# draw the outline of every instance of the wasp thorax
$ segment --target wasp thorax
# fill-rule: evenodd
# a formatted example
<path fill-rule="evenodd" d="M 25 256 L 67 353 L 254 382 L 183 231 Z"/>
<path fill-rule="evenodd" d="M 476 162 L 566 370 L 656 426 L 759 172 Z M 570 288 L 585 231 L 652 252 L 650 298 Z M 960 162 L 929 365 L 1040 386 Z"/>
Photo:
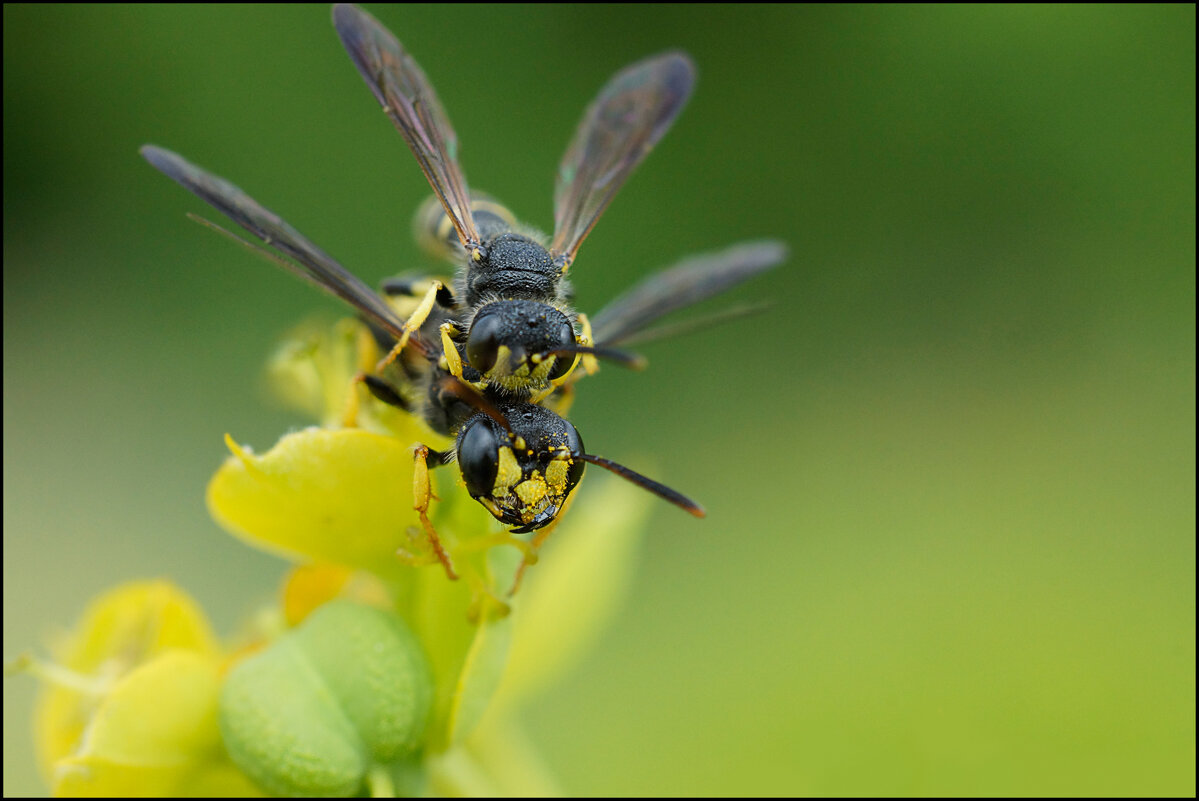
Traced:
<path fill-rule="evenodd" d="M 524 403 L 505 406 L 502 410 L 511 427 L 511 432 L 485 414 L 479 414 L 467 422 L 459 433 L 456 449 L 460 469 L 470 494 L 503 523 L 531 530 L 542 527 L 554 519 L 568 496 L 581 479 L 585 464 L 581 458 L 583 445 L 576 429 L 561 417 L 541 407 Z"/>
<path fill-rule="evenodd" d="M 576 342 L 573 326 L 564 314 L 552 306 L 533 301 L 507 300 L 486 304 L 476 314 L 471 324 L 466 345 L 466 356 L 471 366 L 489 378 L 520 377 L 522 385 L 537 385 L 559 377 L 569 369 L 574 359 L 572 355 L 554 356 L 554 352 L 574 346 Z"/>
<path fill-rule="evenodd" d="M 474 307 L 490 297 L 513 298 L 539 298 L 548 300 L 556 297 L 561 272 L 548 251 L 536 241 L 520 234 L 507 232 L 485 241 L 481 259 L 470 264 L 466 284 L 466 303 Z"/>

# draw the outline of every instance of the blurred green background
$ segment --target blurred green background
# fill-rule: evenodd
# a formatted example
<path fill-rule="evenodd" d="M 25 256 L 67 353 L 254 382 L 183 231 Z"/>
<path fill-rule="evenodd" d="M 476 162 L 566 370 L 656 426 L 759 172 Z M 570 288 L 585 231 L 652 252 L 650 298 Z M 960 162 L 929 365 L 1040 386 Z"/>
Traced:
<path fill-rule="evenodd" d="M 692 52 L 701 74 L 693 103 L 604 215 L 573 268 L 580 308 L 593 311 L 643 273 L 687 253 L 764 235 L 787 239 L 794 255 L 775 275 L 734 293 L 776 303 L 763 317 L 646 348 L 652 367 L 642 375 L 612 369 L 585 383 L 573 415 L 591 449 L 649 471 L 705 502 L 710 517 L 701 524 L 663 504 L 655 511 L 630 604 L 587 661 L 529 708 L 525 722 L 567 791 L 578 794 L 1195 794 L 1195 10 L 1192 6 L 922 7 L 508 7 L 376 8 L 425 67 L 456 125 L 470 184 L 499 195 L 530 223 L 550 229 L 553 170 L 585 104 L 619 66 L 672 46 Z M 237 182 L 370 282 L 422 263 L 408 233 L 410 214 L 429 193 L 412 158 L 362 85 L 320 7 L 4 6 L 4 655 L 9 658 L 74 620 L 90 596 L 125 579 L 168 574 L 201 599 L 224 632 L 272 592 L 283 565 L 236 543 L 206 518 L 202 487 L 224 455 L 224 431 L 263 450 L 299 419 L 263 401 L 260 367 L 276 336 L 312 311 L 341 309 L 184 218 L 206 208 L 137 157 L 141 143 L 160 143 Z M 28 738 L 33 682 L 4 681 L 4 794 L 42 793 Z"/>

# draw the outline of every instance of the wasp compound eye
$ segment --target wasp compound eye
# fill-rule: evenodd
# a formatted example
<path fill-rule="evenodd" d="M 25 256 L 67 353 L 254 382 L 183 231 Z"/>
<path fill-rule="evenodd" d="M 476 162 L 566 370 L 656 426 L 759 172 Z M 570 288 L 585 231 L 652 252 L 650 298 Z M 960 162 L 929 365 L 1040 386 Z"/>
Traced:
<path fill-rule="evenodd" d="M 500 376 L 521 375 L 527 381 L 527 375 L 521 369 L 534 370 L 541 359 L 563 348 L 575 346 L 574 331 L 567 317 L 557 308 L 541 302 L 525 300 L 503 300 L 489 303 L 479 310 L 471 324 L 466 345 L 466 354 L 471 366 L 485 375 L 497 372 Z M 568 369 L 574 360 L 566 359 Z M 543 371 L 537 380 L 545 380 Z M 532 364 L 528 363 L 531 356 L 536 356 Z M 554 369 L 558 369 L 558 362 L 554 362 Z"/>
<path fill-rule="evenodd" d="M 567 476 L 567 492 L 573 489 L 580 481 L 584 473 L 585 463 L 579 456 L 585 453 L 584 445 L 576 428 L 571 423 L 566 423 L 566 445 L 572 457 Z"/>
<path fill-rule="evenodd" d="M 466 355 L 472 367 L 484 374 L 491 370 L 497 359 L 499 346 L 504 334 L 505 322 L 500 314 L 495 312 L 488 313 L 494 307 L 487 307 L 477 315 L 471 326 L 466 346 Z"/>
<path fill-rule="evenodd" d="M 490 496 L 497 476 L 499 459 L 498 451 L 500 442 L 497 433 L 487 418 L 479 417 L 469 423 L 459 435 L 457 445 L 457 456 L 462 476 L 471 496 L 477 498 Z"/>
<path fill-rule="evenodd" d="M 575 335 L 573 327 L 564 318 L 559 325 L 555 345 L 559 348 L 565 348 L 575 345 Z M 569 371 L 575 360 L 571 354 L 560 354 L 549 376 L 551 380 L 559 379 Z"/>

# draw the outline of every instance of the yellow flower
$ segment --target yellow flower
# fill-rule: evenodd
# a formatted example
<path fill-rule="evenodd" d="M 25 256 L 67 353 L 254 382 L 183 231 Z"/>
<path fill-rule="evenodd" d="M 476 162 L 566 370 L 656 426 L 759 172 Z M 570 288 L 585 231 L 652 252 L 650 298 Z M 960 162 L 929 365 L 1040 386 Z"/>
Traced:
<path fill-rule="evenodd" d="M 204 616 L 193 600 L 166 581 L 149 581 L 124 584 L 92 602 L 77 627 L 54 648 L 55 663 L 30 668 L 47 679 L 36 703 L 35 724 L 39 760 L 56 795 L 81 796 L 248 794 L 256 791 L 227 758 L 217 725 L 217 700 L 224 658 Z"/>

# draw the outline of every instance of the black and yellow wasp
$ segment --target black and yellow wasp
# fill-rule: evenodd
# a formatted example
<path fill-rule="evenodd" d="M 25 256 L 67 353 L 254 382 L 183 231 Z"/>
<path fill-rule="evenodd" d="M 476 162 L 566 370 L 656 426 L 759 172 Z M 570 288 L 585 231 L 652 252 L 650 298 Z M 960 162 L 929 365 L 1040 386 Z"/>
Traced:
<path fill-rule="evenodd" d="M 253 246 L 284 268 L 355 307 L 388 354 L 371 374 L 360 377 L 376 398 L 421 416 L 435 431 L 454 437 L 454 448 L 441 453 L 418 443 L 416 505 L 433 549 L 452 577 L 455 572 L 427 516 L 430 497 L 427 469 L 456 461 L 469 494 L 516 534 L 542 529 L 535 541 L 545 537 L 589 463 L 600 465 L 700 517 L 704 511 L 692 500 L 624 466 L 587 452 L 576 428 L 563 418 L 575 380 L 584 372 L 594 372 L 596 356 L 635 364 L 639 359 L 614 347 L 663 332 L 648 327 L 663 315 L 712 296 L 781 262 L 786 248 L 774 241 L 744 243 L 717 253 L 692 258 L 646 279 L 589 320 L 568 306 L 565 275 L 581 243 L 624 180 L 669 127 L 690 96 L 695 73 L 688 56 L 675 51 L 634 64 L 613 77 L 587 111 L 561 164 L 555 194 L 555 232 L 548 248 L 497 202 L 469 192 L 456 159 L 458 141 L 426 76 L 391 33 L 368 14 L 352 5 L 334 6 L 334 24 L 355 65 L 408 144 L 435 193 L 437 205 L 428 204 L 417 216 L 419 235 L 427 249 L 453 258 L 460 265 L 454 283 L 425 277 L 386 282 L 380 296 L 278 216 L 232 184 L 159 147 L 147 145 L 141 151 L 146 160 L 286 258 Z"/>

